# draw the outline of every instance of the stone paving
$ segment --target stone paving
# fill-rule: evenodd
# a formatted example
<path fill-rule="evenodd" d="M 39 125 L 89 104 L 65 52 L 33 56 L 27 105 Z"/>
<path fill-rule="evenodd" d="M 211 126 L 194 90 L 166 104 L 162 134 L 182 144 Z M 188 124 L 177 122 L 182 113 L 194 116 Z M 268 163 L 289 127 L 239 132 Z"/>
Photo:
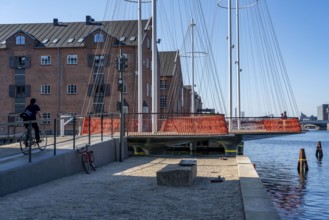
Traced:
<path fill-rule="evenodd" d="M 156 180 L 156 172 L 169 164 L 177 164 L 182 159 L 192 159 L 179 157 L 131 157 L 122 162 L 116 162 L 97 168 L 97 171 L 90 174 L 81 173 L 54 181 L 12 194 L 0 198 L 0 219 L 110 219 L 211 219 L 230 219 L 235 220 L 244 219 L 244 213 L 236 158 L 223 159 L 206 157 L 192 158 L 197 160 L 197 177 L 192 186 L 184 187 L 158 186 Z M 224 182 L 214 183 L 210 180 L 219 176 L 226 178 Z"/>

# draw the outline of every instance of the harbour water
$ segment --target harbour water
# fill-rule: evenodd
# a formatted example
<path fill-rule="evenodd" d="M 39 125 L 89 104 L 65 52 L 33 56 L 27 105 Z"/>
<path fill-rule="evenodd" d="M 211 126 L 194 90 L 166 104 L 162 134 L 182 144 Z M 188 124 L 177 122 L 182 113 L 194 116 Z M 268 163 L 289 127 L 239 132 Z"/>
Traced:
<path fill-rule="evenodd" d="M 329 194 L 329 131 L 311 131 L 303 134 L 282 136 L 278 137 L 245 142 L 244 147 L 244 152 L 256 166 L 256 169 L 268 193 L 279 213 L 282 219 L 308 219 L 312 220 L 319 219 L 329 219 L 329 202 L 328 198 Z M 299 153 L 301 148 L 305 149 L 309 170 L 306 175 L 299 175 L 297 169 Z M 322 161 L 318 161 L 315 155 L 316 149 L 317 141 L 321 141 L 324 155 Z"/>

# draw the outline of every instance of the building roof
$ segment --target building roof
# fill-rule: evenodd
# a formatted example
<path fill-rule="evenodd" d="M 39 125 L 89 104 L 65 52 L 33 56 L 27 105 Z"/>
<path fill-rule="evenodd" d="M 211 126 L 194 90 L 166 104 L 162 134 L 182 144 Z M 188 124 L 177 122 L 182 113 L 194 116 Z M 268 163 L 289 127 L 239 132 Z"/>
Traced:
<path fill-rule="evenodd" d="M 120 21 L 102 21 L 102 25 L 93 25 L 91 24 L 87 25 L 86 22 L 68 22 L 66 23 L 62 22 L 57 25 L 53 23 L 42 23 L 20 24 L 0 24 L 0 48 L 5 48 L 7 39 L 18 32 L 23 32 L 40 41 L 40 43 L 37 47 L 84 47 L 85 45 L 83 39 L 93 32 L 98 30 L 102 30 L 121 41 L 125 45 L 137 45 L 138 29 L 138 20 L 122 20 Z M 149 23 L 148 20 L 142 20 L 142 24 L 145 30 L 147 24 Z M 53 43 L 56 38 L 57 42 Z"/>
<path fill-rule="evenodd" d="M 175 72 L 175 68 L 179 57 L 178 55 L 178 51 L 166 51 L 162 52 L 159 52 L 160 68 L 160 76 L 174 76 Z"/>

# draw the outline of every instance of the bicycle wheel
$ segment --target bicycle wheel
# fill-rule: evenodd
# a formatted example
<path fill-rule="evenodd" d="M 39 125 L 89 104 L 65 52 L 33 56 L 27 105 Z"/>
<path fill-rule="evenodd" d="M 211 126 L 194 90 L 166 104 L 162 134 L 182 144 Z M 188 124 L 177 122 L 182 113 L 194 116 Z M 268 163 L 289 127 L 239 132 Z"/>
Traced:
<path fill-rule="evenodd" d="M 96 170 L 94 162 L 95 160 L 94 161 L 94 156 L 93 151 L 89 151 L 89 161 L 90 165 L 95 172 Z"/>
<path fill-rule="evenodd" d="M 84 169 L 87 174 L 89 174 L 93 168 L 92 167 L 90 161 L 89 154 L 88 152 L 84 152 L 81 154 L 82 164 Z"/>
<path fill-rule="evenodd" d="M 25 155 L 27 155 L 29 152 L 29 148 L 28 144 L 29 140 L 28 139 L 28 135 L 27 133 L 23 133 L 20 138 L 20 146 L 21 152 Z"/>
<path fill-rule="evenodd" d="M 40 142 L 37 143 L 36 141 L 36 143 L 38 147 L 41 151 L 44 151 L 47 145 L 47 136 L 45 132 L 43 131 L 41 131 L 39 132 L 40 136 Z"/>

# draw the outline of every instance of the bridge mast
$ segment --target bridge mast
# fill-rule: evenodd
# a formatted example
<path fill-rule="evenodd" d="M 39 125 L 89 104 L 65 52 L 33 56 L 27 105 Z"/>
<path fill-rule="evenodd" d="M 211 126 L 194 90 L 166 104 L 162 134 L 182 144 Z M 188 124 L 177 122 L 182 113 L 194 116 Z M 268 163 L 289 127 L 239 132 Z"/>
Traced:
<path fill-rule="evenodd" d="M 236 61 L 237 87 L 237 108 L 238 126 L 238 130 L 240 130 L 240 122 L 241 112 L 240 89 L 240 51 L 239 32 L 239 0 L 236 0 L 236 41 L 237 41 L 236 45 L 237 49 L 236 56 Z"/>
<path fill-rule="evenodd" d="M 143 127 L 142 123 L 143 123 L 142 119 L 143 107 L 143 91 L 142 84 L 143 80 L 142 67 L 142 26 L 141 15 L 142 11 L 141 6 L 141 1 L 143 0 L 138 0 L 138 132 L 142 132 L 142 127 Z"/>
<path fill-rule="evenodd" d="M 192 78 L 191 76 L 192 80 L 192 86 L 191 90 L 192 88 L 191 95 L 191 113 L 195 113 L 195 97 L 194 92 L 195 94 L 194 89 L 194 26 L 196 25 L 193 20 L 192 18 L 191 23 L 191 34 L 192 50 Z"/>
<path fill-rule="evenodd" d="M 157 129 L 157 122 L 158 114 L 157 116 L 158 106 L 158 85 L 157 64 L 157 40 L 156 19 L 156 0 L 152 0 L 152 133 L 156 135 Z"/>
<path fill-rule="evenodd" d="M 228 111 L 229 123 L 228 130 L 231 131 L 232 129 L 232 39 L 231 35 L 232 31 L 231 24 L 231 0 L 228 0 Z"/>

